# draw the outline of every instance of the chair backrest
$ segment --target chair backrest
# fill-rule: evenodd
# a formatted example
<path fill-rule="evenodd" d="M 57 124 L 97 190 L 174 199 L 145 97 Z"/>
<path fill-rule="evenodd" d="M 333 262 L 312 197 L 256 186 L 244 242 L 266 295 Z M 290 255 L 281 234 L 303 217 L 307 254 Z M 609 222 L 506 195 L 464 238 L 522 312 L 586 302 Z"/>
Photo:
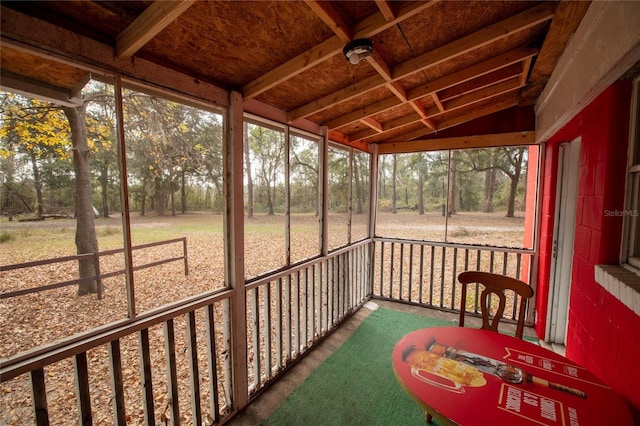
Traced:
<path fill-rule="evenodd" d="M 475 271 L 469 271 L 459 274 L 458 280 L 462 285 L 460 315 L 459 325 L 464 327 L 464 319 L 466 308 L 467 289 L 468 284 L 475 283 L 483 284 L 484 288 L 480 296 L 480 301 L 482 317 L 482 329 L 492 330 L 497 332 L 499 323 L 504 311 L 506 303 L 506 298 L 505 291 L 510 290 L 514 291 L 514 303 L 518 303 L 518 296 L 520 296 L 520 303 L 517 320 L 516 337 L 522 339 L 524 328 L 524 321 L 527 302 L 533 295 L 533 290 L 529 285 L 522 281 L 507 276 L 491 273 Z M 490 317 L 490 306 L 491 300 L 490 295 L 496 295 L 498 298 L 498 308 L 492 320 Z"/>

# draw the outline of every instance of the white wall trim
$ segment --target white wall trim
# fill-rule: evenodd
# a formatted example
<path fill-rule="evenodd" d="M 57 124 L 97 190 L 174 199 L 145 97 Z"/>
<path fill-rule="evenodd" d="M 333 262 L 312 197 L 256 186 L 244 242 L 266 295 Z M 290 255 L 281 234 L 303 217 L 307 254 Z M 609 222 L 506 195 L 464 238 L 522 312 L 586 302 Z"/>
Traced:
<path fill-rule="evenodd" d="M 621 266 L 615 265 L 595 265 L 595 280 L 606 290 L 617 299 L 638 315 L 640 315 L 640 276 Z"/>
<path fill-rule="evenodd" d="M 609 86 L 617 80 L 640 59 L 640 1 L 610 1 L 602 2 L 596 1 L 591 4 L 573 37 L 569 42 L 535 107 L 536 115 L 536 142 L 540 143 L 548 139 L 559 130 Z"/>

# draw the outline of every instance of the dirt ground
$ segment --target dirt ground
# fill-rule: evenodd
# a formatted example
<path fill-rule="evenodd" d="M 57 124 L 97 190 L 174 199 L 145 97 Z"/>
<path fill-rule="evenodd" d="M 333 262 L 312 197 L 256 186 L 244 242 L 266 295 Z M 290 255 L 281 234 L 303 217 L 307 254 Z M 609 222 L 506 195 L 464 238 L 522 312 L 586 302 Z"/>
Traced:
<path fill-rule="evenodd" d="M 132 228 L 139 230 L 132 245 L 147 242 L 147 237 L 159 240 L 187 237 L 189 275 L 185 275 L 184 262 L 178 261 L 138 271 L 134 273 L 136 311 L 141 312 L 224 286 L 224 247 L 221 215 L 189 214 L 175 217 L 143 217 L 132 215 Z M 78 297 L 73 286 L 0 300 L 0 359 L 128 317 L 124 275 L 104 280 L 104 294 L 101 301 L 94 295 Z M 382 213 L 378 215 L 377 236 L 462 243 L 472 243 L 505 247 L 522 247 L 524 218 L 505 218 L 503 214 L 460 213 L 448 219 L 434 213 L 421 216 L 412 211 L 399 214 Z M 74 254 L 73 235 L 76 221 L 64 219 L 39 222 L 2 222 L 0 231 L 14 234 L 16 238 L 0 245 L 0 265 L 7 265 Z M 250 277 L 284 266 L 285 216 L 259 216 L 245 221 L 245 276 Z M 75 422 L 75 400 L 72 363 L 69 359 L 46 368 L 48 397 L 53 424 L 70 424 Z M 6 292 L 74 279 L 76 275 L 75 261 L 4 272 L 0 276 L 0 292 Z M 31 416 L 29 384 L 26 375 L 0 385 L 0 424 L 20 425 Z M 111 424 L 111 408 L 106 347 L 89 351 L 91 377 L 103 377 L 100 383 L 91 383 L 95 424 Z M 318 219 L 310 215 L 291 218 L 291 261 L 295 262 L 318 254 Z M 123 340 L 123 359 L 127 360 L 124 375 L 132 385 L 126 388 L 131 407 L 140 407 L 137 349 L 137 341 L 132 337 Z M 134 266 L 182 255 L 182 244 L 175 244 L 134 251 Z M 329 246 L 334 249 L 347 243 L 347 215 L 332 215 L 329 227 Z M 121 229 L 120 218 L 97 219 L 97 233 L 108 242 Z M 122 254 L 103 258 L 100 265 L 102 273 L 123 269 L 124 262 Z M 353 216 L 352 241 L 366 236 L 366 217 Z M 158 390 L 156 415 L 160 415 L 166 407 L 166 393 Z M 158 353 L 162 354 L 162 328 L 152 329 Z M 133 425 L 141 422 L 143 414 L 140 408 L 127 413 Z M 164 355 L 152 361 L 162 373 L 164 369 Z M 158 389 L 162 388 L 163 374 L 158 375 Z M 185 377 L 189 376 L 187 370 L 178 373 Z M 176 324 L 176 329 L 183 329 L 185 324 Z M 112 248 L 107 245 L 100 243 L 101 249 Z M 182 340 L 178 347 L 184 348 L 186 343 Z"/>

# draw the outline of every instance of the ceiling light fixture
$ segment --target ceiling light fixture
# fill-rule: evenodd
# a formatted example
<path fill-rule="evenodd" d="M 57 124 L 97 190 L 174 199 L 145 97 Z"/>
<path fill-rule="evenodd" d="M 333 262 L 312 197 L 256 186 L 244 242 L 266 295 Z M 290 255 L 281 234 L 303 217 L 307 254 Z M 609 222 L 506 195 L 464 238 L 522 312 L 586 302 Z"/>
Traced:
<path fill-rule="evenodd" d="M 344 46 L 343 52 L 347 60 L 352 64 L 356 64 L 367 57 L 371 56 L 373 49 L 373 45 L 370 40 L 365 38 L 352 40 Z"/>

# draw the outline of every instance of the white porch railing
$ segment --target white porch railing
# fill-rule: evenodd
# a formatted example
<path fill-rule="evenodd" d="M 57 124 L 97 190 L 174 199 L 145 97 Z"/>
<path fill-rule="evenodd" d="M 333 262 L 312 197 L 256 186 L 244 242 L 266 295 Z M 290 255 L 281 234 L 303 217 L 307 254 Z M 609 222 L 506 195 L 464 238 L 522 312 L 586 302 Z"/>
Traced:
<path fill-rule="evenodd" d="M 458 273 L 469 270 L 493 272 L 530 282 L 530 273 L 534 251 L 526 249 L 496 248 L 497 247 L 383 238 L 374 238 L 375 248 L 374 271 L 372 296 L 385 299 L 421 305 L 432 308 L 450 311 L 460 311 L 460 285 L 457 280 Z M 475 284 L 475 291 L 467 292 L 467 311 L 477 315 L 480 311 L 479 298 L 480 288 Z M 517 310 L 512 295 L 507 298 L 507 309 L 504 316 L 515 321 Z"/>
<path fill-rule="evenodd" d="M 147 424 L 179 424 L 182 416 L 191 424 L 223 424 L 239 410 L 232 397 L 245 392 L 250 401 L 371 297 L 381 298 L 449 310 L 459 308 L 457 274 L 465 270 L 493 271 L 523 279 L 522 272 L 528 270 L 534 251 L 379 238 L 356 243 L 323 256 L 248 282 L 240 289 L 205 294 L 151 311 L 131 320 L 125 320 L 3 360 L 0 369 L 0 381 L 31 397 L 24 422 L 29 423 L 29 411 L 36 425 L 46 425 L 61 415 L 79 419 L 82 424 L 93 424 L 95 409 L 110 409 L 114 424 L 124 425 L 132 421 L 130 412 L 136 414 Z M 247 389 L 233 389 L 235 371 L 232 366 L 243 363 L 233 357 L 231 300 L 237 291 L 245 291 L 247 348 L 246 373 Z M 52 406 L 50 396 L 61 374 L 71 375 L 75 384 L 71 406 Z M 478 292 L 470 291 L 472 312 L 478 313 Z M 49 370 L 62 363 L 69 364 L 52 375 Z M 132 381 L 139 384 L 138 388 L 125 385 Z M 515 319 L 516 305 L 511 316 Z"/>

